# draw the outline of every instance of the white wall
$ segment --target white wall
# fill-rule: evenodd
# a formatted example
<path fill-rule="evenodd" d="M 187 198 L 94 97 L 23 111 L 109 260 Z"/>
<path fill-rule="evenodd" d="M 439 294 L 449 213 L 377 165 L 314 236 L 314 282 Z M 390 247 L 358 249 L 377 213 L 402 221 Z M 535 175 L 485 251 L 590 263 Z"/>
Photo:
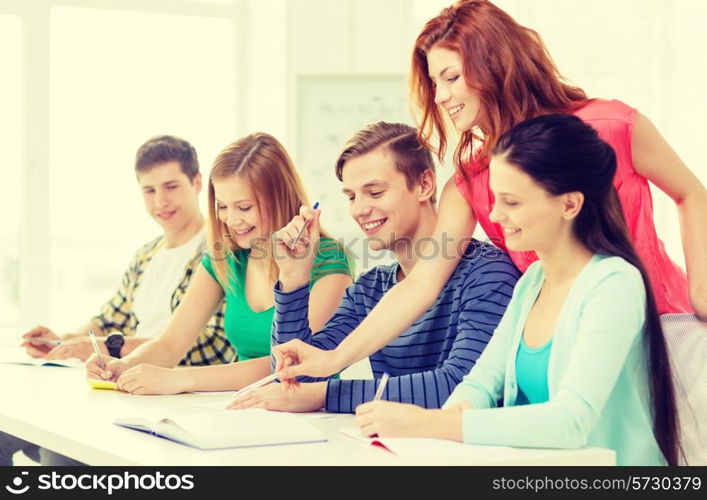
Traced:
<path fill-rule="evenodd" d="M 590 96 L 620 99 L 637 108 L 652 120 L 687 164 L 703 183 L 707 185 L 707 163 L 703 158 L 701 144 L 707 131 L 707 94 L 703 90 L 707 81 L 707 34 L 703 28 L 707 16 L 707 2 L 699 0 L 596 0 L 590 3 L 568 2 L 564 0 L 498 0 L 497 5 L 506 10 L 521 23 L 534 29 L 542 36 L 563 75 L 586 90 Z M 281 18 L 277 19 L 272 30 L 259 32 L 251 42 L 250 50 L 259 51 L 260 40 L 279 36 L 284 51 L 289 85 L 286 95 L 287 133 L 283 141 L 289 146 L 296 146 L 296 84 L 298 77 L 309 75 L 372 75 L 407 74 L 412 46 L 421 26 L 449 1 L 375 0 L 292 0 L 287 3 L 286 36 L 283 40 Z M 655 218 L 658 231 L 672 257 L 683 266 L 684 262 L 675 205 L 661 191 L 654 189 Z M 257 111 L 277 120 L 277 129 L 281 130 L 282 102 L 278 92 L 275 106 Z M 442 183 L 453 169 L 448 163 L 439 170 Z M 342 212 L 331 215 L 332 220 L 345 225 L 347 216 Z M 336 181 L 331 181 L 327 188 L 336 189 Z M 302 153 L 293 148 L 295 159 Z"/>
<path fill-rule="evenodd" d="M 165 12 L 178 16 L 227 19 L 236 30 L 232 45 L 199 55 L 205 67 L 218 68 L 226 56 L 235 62 L 233 78 L 208 85 L 223 101 L 213 105 L 213 95 L 190 95 L 187 109 L 199 116 L 195 133 L 188 123 L 179 129 L 201 141 L 203 170 L 208 171 L 212 156 L 230 140 L 257 130 L 273 133 L 291 151 L 313 197 L 327 196 L 324 223 L 344 234 L 354 234 L 335 176 L 319 174 L 322 166 L 307 164 L 312 152 L 302 151 L 300 137 L 334 128 L 298 115 L 299 82 L 313 78 L 361 79 L 401 78 L 400 97 L 405 98 L 404 80 L 408 69 L 413 42 L 424 22 L 452 0 L 242 0 L 215 2 L 197 0 L 0 0 L 0 14 L 23 15 L 24 66 L 22 92 L 25 152 L 22 159 L 10 160 L 12 170 L 21 172 L 24 183 L 17 219 L 22 221 L 23 321 L 55 321 L 61 313 L 69 325 L 78 323 L 95 310 L 95 302 L 88 306 L 79 299 L 50 314 L 49 297 L 61 279 L 48 258 L 53 242 L 46 239 L 50 231 L 50 158 L 71 155 L 64 140 L 50 149 L 50 137 L 66 137 L 71 129 L 58 132 L 48 110 L 69 114 L 72 106 L 55 89 L 50 97 L 51 60 L 49 7 L 53 5 L 113 9 L 149 16 Z M 650 117 L 689 166 L 707 185 L 707 168 L 701 146 L 707 131 L 707 94 L 703 91 L 707 77 L 707 33 L 703 26 L 707 16 L 707 3 L 702 0 L 595 0 L 589 3 L 560 0 L 497 0 L 498 5 L 541 34 L 562 73 L 593 96 L 623 99 Z M 114 287 L 126 262 L 115 255 L 127 255 L 144 240 L 151 226 L 140 223 L 140 231 L 127 231 L 116 246 L 79 265 L 93 266 L 90 272 L 104 281 L 103 288 Z M 675 206 L 660 192 L 655 193 L 656 225 L 673 259 L 683 263 Z M 125 133 L 124 122 L 112 130 L 110 119 L 99 124 L 120 139 L 110 153 L 111 169 L 130 161 L 149 120 Z M 130 178 L 109 196 L 140 203 Z M 333 162 L 343 132 L 337 131 L 336 140 L 314 153 Z M 77 281 L 64 292 L 67 297 L 83 289 L 88 294 L 88 278 Z M 96 187 L 76 179 L 75 198 Z M 20 246 L 14 232 L 4 233 L 3 247 Z M 122 98 L 129 104 L 137 87 L 128 85 Z M 441 183 L 453 170 L 448 163 L 440 168 Z M 131 74 L 128 64 L 122 76 L 129 82 L 141 74 Z M 120 49 L 117 42 L 110 53 L 122 64 Z M 0 61 L 13 61 L 11 53 L 0 53 Z M 131 217 L 143 217 L 139 206 L 131 211 Z M 198 105 L 208 96 L 210 104 L 205 111 Z M 68 51 L 63 57 L 80 56 L 78 51 Z M 350 134 L 361 124 L 351 122 Z M 178 36 L 188 37 L 188 26 Z M 366 97 L 351 96 L 352 101 Z"/>

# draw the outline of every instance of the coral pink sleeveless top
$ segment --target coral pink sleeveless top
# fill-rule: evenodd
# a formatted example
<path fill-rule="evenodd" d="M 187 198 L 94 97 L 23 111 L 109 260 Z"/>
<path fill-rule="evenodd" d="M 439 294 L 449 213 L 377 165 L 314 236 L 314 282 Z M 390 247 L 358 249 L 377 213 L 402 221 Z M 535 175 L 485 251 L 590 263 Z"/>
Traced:
<path fill-rule="evenodd" d="M 614 148 L 617 158 L 617 171 L 614 182 L 633 243 L 648 272 L 660 314 L 693 312 L 688 296 L 687 276 L 684 271 L 669 258 L 661 241 L 658 237 L 654 226 L 652 200 L 648 180 L 636 172 L 633 165 L 631 146 L 631 137 L 638 111 L 619 101 L 593 100 L 573 114 L 594 128 L 602 139 Z M 489 184 L 489 169 L 485 168 L 466 181 L 458 172 L 455 178 L 457 187 L 474 211 L 475 215 L 491 242 L 508 252 L 516 266 L 523 272 L 538 258 L 534 252 L 516 252 L 506 249 L 504 234 L 500 225 L 492 223 L 489 217 L 494 200 Z M 472 173 L 478 169 L 471 168 Z M 471 163 L 464 168 L 472 167 Z"/>

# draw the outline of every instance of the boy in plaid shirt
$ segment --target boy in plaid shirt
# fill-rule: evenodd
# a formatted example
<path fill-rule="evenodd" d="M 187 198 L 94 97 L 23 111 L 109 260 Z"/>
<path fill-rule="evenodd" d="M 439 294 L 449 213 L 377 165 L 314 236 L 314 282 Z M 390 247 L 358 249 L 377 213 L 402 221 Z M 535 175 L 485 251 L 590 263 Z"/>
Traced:
<path fill-rule="evenodd" d="M 114 296 L 102 306 L 98 314 L 73 332 L 59 335 L 41 325 L 25 333 L 23 345 L 31 356 L 48 359 L 80 358 L 85 361 L 93 352 L 87 333 L 92 330 L 96 335 L 102 352 L 113 357 L 125 356 L 138 346 L 159 334 L 182 299 L 194 272 L 206 250 L 204 230 L 205 220 L 198 206 L 198 198 L 202 185 L 196 151 L 187 141 L 171 136 L 156 136 L 142 145 L 136 155 L 135 171 L 143 196 L 147 212 L 161 227 L 163 234 L 139 248 L 130 263 Z M 236 352 L 223 334 L 223 303 L 212 317 L 179 364 L 184 365 L 203 365 L 227 363 L 236 360 Z M 8 434 L 0 433 L 0 465 L 11 465 L 13 454 L 20 450 L 47 465 L 64 463 L 64 458 Z M 61 344 L 57 346 L 33 341 L 37 339 L 60 340 Z"/>

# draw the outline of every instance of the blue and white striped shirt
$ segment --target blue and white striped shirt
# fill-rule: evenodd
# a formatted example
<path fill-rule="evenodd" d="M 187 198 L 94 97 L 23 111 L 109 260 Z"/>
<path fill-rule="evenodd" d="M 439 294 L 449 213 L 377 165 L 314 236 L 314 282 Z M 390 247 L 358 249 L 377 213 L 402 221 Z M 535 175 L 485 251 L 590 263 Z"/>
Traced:
<path fill-rule="evenodd" d="M 428 408 L 440 408 L 457 385 L 470 370 L 490 339 L 506 308 L 520 274 L 507 255 L 492 245 L 474 239 L 433 306 L 401 335 L 369 358 L 375 380 L 328 380 L 325 409 L 330 412 L 352 413 L 360 403 L 372 400 L 379 379 L 385 371 L 391 375 L 382 398 L 387 400 L 411 403 Z M 337 310 L 321 331 L 313 336 L 308 324 L 309 290 L 307 286 L 287 293 L 281 291 L 278 282 L 275 287 L 275 311 L 272 334 L 272 344 L 277 345 L 296 338 L 325 350 L 333 350 L 360 324 L 387 291 L 396 285 L 399 263 L 387 266 L 378 266 L 363 274 L 347 290 Z"/>

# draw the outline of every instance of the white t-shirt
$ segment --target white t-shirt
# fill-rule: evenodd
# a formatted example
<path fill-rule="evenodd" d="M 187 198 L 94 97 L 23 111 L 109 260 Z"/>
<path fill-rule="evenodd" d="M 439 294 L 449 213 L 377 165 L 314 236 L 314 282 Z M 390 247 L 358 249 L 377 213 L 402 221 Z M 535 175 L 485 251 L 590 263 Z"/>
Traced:
<path fill-rule="evenodd" d="M 133 303 L 133 311 L 139 323 L 136 332 L 136 337 L 149 338 L 154 338 L 163 331 L 172 315 L 171 304 L 172 296 L 184 277 L 184 271 L 188 263 L 194 256 L 197 249 L 204 239 L 204 231 L 202 230 L 191 239 L 179 247 L 171 248 L 164 246 L 157 251 L 148 264 L 145 270 L 140 285 L 135 292 Z"/>

